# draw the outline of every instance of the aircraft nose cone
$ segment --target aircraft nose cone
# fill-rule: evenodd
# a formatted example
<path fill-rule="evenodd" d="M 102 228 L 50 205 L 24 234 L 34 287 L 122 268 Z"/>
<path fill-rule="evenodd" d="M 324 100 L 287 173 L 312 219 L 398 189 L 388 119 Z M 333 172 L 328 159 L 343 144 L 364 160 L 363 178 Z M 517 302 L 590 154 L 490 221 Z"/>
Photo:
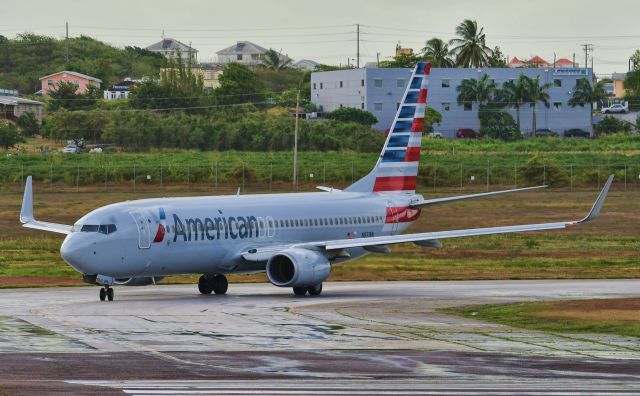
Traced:
<path fill-rule="evenodd" d="M 68 235 L 64 241 L 61 247 L 60 252 L 63 259 L 70 265 L 77 270 L 84 273 L 83 268 L 82 269 L 84 263 L 83 256 L 83 251 L 77 238 L 74 237 L 74 235 Z"/>

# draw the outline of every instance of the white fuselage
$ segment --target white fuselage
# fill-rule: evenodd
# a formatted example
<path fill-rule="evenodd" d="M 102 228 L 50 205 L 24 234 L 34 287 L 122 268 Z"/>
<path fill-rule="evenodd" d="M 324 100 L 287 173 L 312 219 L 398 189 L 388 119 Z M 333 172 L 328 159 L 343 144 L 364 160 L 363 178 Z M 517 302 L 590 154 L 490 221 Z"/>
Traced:
<path fill-rule="evenodd" d="M 264 271 L 266 262 L 245 261 L 240 253 L 263 247 L 307 242 L 392 235 L 404 231 L 419 214 L 419 210 L 406 208 L 409 203 L 423 198 L 418 195 L 397 194 L 334 192 L 147 199 L 117 203 L 94 210 L 76 222 L 73 232 L 67 236 L 61 248 L 61 256 L 79 272 L 90 275 L 95 274 L 121 278 L 200 273 L 206 274 L 256 272 Z M 334 263 L 356 258 L 368 253 L 363 248 L 350 248 L 346 257 L 335 259 Z"/>

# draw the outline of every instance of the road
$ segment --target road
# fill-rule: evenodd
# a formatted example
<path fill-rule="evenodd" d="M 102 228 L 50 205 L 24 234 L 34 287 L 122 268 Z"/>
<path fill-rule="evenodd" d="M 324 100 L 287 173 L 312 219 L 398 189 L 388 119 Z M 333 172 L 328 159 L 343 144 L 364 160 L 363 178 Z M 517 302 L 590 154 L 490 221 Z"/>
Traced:
<path fill-rule="evenodd" d="M 295 297 L 287 290 L 264 284 L 231 284 L 228 296 L 199 296 L 195 286 L 185 285 L 117 288 L 115 302 L 99 302 L 96 287 L 0 290 L 0 358 L 0 394 L 68 393 L 81 394 L 384 394 L 574 394 L 588 391 L 592 394 L 640 394 L 640 344 L 637 339 L 608 335 L 560 335 L 524 330 L 441 314 L 437 308 L 474 304 L 522 301 L 640 296 L 640 280 L 543 280 L 533 281 L 412 282 L 327 282 L 321 297 Z"/>

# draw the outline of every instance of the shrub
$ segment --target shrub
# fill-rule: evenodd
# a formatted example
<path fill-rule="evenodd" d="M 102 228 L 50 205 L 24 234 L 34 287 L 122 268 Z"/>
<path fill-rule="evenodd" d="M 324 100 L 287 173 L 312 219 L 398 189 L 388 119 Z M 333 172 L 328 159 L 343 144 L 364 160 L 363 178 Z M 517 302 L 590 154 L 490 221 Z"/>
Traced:
<path fill-rule="evenodd" d="M 619 132 L 629 133 L 633 127 L 630 124 L 615 117 L 611 116 L 607 116 L 597 125 L 596 130 L 598 134 L 618 133 Z"/>

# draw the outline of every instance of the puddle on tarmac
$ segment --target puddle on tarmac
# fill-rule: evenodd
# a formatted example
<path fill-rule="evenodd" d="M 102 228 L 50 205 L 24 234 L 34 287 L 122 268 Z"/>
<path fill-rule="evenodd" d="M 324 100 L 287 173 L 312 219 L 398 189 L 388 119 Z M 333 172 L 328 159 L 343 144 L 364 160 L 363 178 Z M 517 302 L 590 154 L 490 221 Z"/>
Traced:
<path fill-rule="evenodd" d="M 38 326 L 36 326 L 28 322 L 14 317 L 0 316 L 0 352 L 16 352 L 20 351 L 31 352 L 51 352 L 80 351 L 90 349 L 94 349 L 83 343 Z"/>

